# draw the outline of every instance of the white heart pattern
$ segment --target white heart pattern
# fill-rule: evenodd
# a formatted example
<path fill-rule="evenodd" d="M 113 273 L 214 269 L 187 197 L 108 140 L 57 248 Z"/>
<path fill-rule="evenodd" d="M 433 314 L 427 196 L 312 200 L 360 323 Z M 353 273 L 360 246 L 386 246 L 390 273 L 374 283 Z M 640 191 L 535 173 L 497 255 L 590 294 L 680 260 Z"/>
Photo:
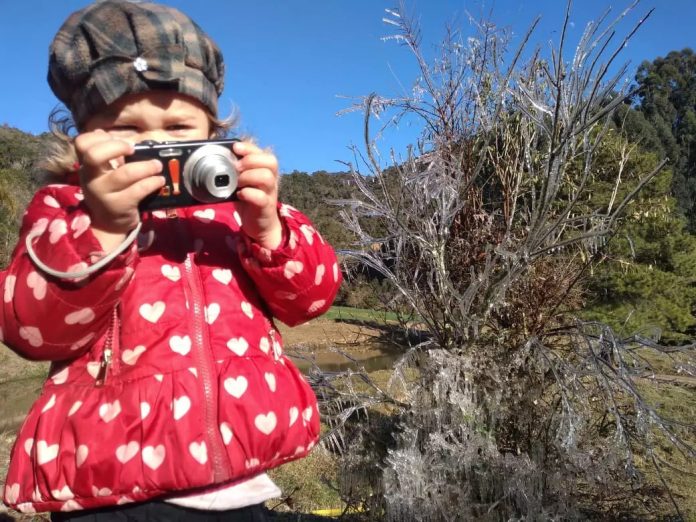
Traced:
<path fill-rule="evenodd" d="M 174 352 L 184 356 L 190 352 L 191 348 L 191 340 L 189 336 L 185 336 L 181 337 L 177 336 L 174 336 L 170 339 L 169 343 L 171 350 Z"/>
<path fill-rule="evenodd" d="M 19 332 L 20 337 L 24 339 L 29 342 L 32 347 L 40 347 L 43 343 L 43 339 L 41 333 L 39 329 L 35 327 L 20 327 Z"/>
<path fill-rule="evenodd" d="M 231 441 L 233 437 L 233 433 L 231 427 L 228 423 L 223 422 L 220 426 L 220 432 L 222 436 L 223 441 L 225 445 L 228 445 Z"/>
<path fill-rule="evenodd" d="M 268 386 L 272 393 L 276 391 L 276 379 L 274 374 L 268 372 L 264 374 L 264 377 Z"/>
<path fill-rule="evenodd" d="M 72 416 L 75 413 L 79 410 L 83 403 L 81 402 L 83 401 L 76 401 L 71 407 L 68 413 L 68 417 Z"/>
<path fill-rule="evenodd" d="M 16 276 L 12 275 L 8 275 L 5 280 L 4 291 L 4 303 L 10 303 L 13 299 L 15 286 L 16 284 Z"/>
<path fill-rule="evenodd" d="M 77 238 L 85 232 L 90 226 L 91 222 L 90 217 L 86 214 L 82 214 L 75 217 L 72 221 L 70 227 L 73 232 L 73 237 Z"/>
<path fill-rule="evenodd" d="M 247 389 L 248 385 L 247 379 L 243 375 L 236 378 L 230 377 L 224 380 L 224 387 L 227 392 L 234 397 L 239 399 L 243 396 Z"/>
<path fill-rule="evenodd" d="M 57 457 L 59 446 L 58 444 L 49 445 L 45 440 L 41 440 L 37 442 L 37 452 L 36 452 L 38 464 L 42 465 L 52 461 Z"/>
<path fill-rule="evenodd" d="M 207 324 L 212 325 L 218 317 L 220 313 L 220 305 L 216 303 L 212 303 L 208 306 L 204 307 L 204 311 L 205 319 Z"/>
<path fill-rule="evenodd" d="M 101 363 L 99 362 L 93 361 L 87 363 L 86 368 L 87 371 L 94 380 L 98 377 L 101 367 Z"/>
<path fill-rule="evenodd" d="M 299 416 L 299 409 L 296 407 L 291 407 L 289 411 L 289 418 L 290 418 L 289 422 L 289 426 L 291 426 L 295 423 Z"/>
<path fill-rule="evenodd" d="M 231 269 L 215 269 L 212 273 L 213 277 L 219 282 L 224 285 L 228 285 L 231 281 L 233 277 Z"/>
<path fill-rule="evenodd" d="M 163 301 L 158 301 L 152 304 L 146 303 L 140 306 L 139 311 L 140 315 L 146 320 L 154 324 L 158 321 L 163 314 L 165 310 L 166 306 Z"/>
<path fill-rule="evenodd" d="M 7 484 L 5 486 L 4 496 L 9 504 L 16 504 L 19 497 L 20 491 L 20 483 L 16 483 L 11 485 Z"/>
<path fill-rule="evenodd" d="M 60 512 L 64 512 L 75 511 L 83 509 L 81 505 L 79 503 L 72 499 L 70 499 L 65 502 L 61 508 Z"/>
<path fill-rule="evenodd" d="M 166 451 L 164 445 L 159 445 L 155 447 L 153 446 L 147 446 L 143 448 L 142 453 L 142 459 L 145 464 L 150 468 L 154 470 L 158 469 L 164 461 L 166 456 Z"/>
<path fill-rule="evenodd" d="M 277 424 L 277 419 L 275 413 L 271 411 L 267 414 L 261 414 L 257 415 L 254 422 L 257 429 L 261 432 L 266 435 L 270 435 L 274 431 Z"/>
<path fill-rule="evenodd" d="M 288 279 L 292 279 L 295 275 L 299 274 L 303 271 L 304 267 L 303 263 L 298 260 L 290 260 L 285 263 L 284 270 L 284 276 Z"/>
<path fill-rule="evenodd" d="M 321 299 L 323 300 L 318 300 L 311 303 L 308 309 L 308 313 L 312 314 L 318 311 L 324 307 L 326 303 L 326 300 Z"/>
<path fill-rule="evenodd" d="M 60 204 L 58 202 L 53 196 L 47 195 L 43 198 L 43 203 L 47 206 L 54 208 L 60 208 Z"/>
<path fill-rule="evenodd" d="M 297 294 L 290 292 L 280 291 L 276 291 L 274 294 L 276 298 L 285 300 L 289 300 L 291 301 L 296 299 L 297 298 Z"/>
<path fill-rule="evenodd" d="M 129 443 L 122 445 L 118 446 L 116 450 L 116 457 L 123 465 L 129 461 L 139 453 L 140 447 L 138 441 L 130 441 Z"/>
<path fill-rule="evenodd" d="M 45 232 L 48 227 L 49 222 L 48 218 L 40 218 L 33 224 L 29 234 L 36 235 L 41 235 Z"/>
<path fill-rule="evenodd" d="M 316 286 L 319 286 L 321 283 L 325 274 L 325 265 L 321 264 L 317 266 L 315 277 L 315 281 L 314 281 Z"/>
<path fill-rule="evenodd" d="M 178 421 L 186 415 L 190 409 L 191 405 L 191 401 L 188 396 L 183 396 L 178 398 L 174 398 L 172 403 L 172 407 L 174 419 Z"/>
<path fill-rule="evenodd" d="M 238 338 L 232 338 L 227 342 L 227 346 L 232 352 L 241 357 L 245 354 L 249 346 L 247 341 L 242 337 Z"/>
<path fill-rule="evenodd" d="M 161 271 L 162 275 L 173 282 L 179 281 L 181 277 L 181 273 L 179 268 L 175 266 L 167 265 L 169 264 L 165 264 L 161 266 Z"/>
<path fill-rule="evenodd" d="M 48 229 L 50 234 L 49 237 L 49 243 L 53 244 L 57 243 L 61 237 L 67 234 L 68 228 L 66 221 L 62 219 L 54 219 L 49 225 Z"/>
<path fill-rule="evenodd" d="M 305 224 L 300 225 L 300 230 L 304 236 L 307 242 L 310 246 L 313 244 L 314 238 L 314 231 L 313 227 L 310 226 Z"/>
<path fill-rule="evenodd" d="M 57 500 L 69 500 L 75 498 L 75 496 L 70 488 L 66 485 L 61 489 L 51 489 L 51 495 Z"/>
<path fill-rule="evenodd" d="M 199 443 L 194 441 L 189 446 L 189 451 L 192 456 L 195 460 L 201 464 L 205 464 L 208 460 L 207 447 L 204 441 Z"/>
<path fill-rule="evenodd" d="M 54 407 L 56 403 L 56 396 L 54 393 L 50 398 L 49 400 L 44 406 L 40 412 L 44 413 Z"/>
<path fill-rule="evenodd" d="M 107 423 L 111 421 L 117 417 L 121 412 L 120 400 L 116 400 L 112 403 L 104 403 L 100 406 L 99 411 L 99 415 L 102 420 Z"/>
<path fill-rule="evenodd" d="M 259 346 L 260 350 L 266 354 L 269 354 L 270 348 L 270 342 L 268 338 L 264 337 L 262 338 L 261 338 L 259 342 Z"/>
<path fill-rule="evenodd" d="M 286 204 L 281 204 L 279 212 L 280 216 L 285 217 L 291 217 L 291 213 L 290 211 L 292 207 Z"/>
<path fill-rule="evenodd" d="M 214 220 L 216 214 L 214 209 L 209 208 L 204 210 L 198 210 L 193 213 L 194 217 L 202 221 L 207 222 Z"/>
<path fill-rule="evenodd" d="M 98 497 L 111 496 L 112 492 L 112 490 L 108 488 L 97 488 L 96 486 L 92 486 L 92 492 L 93 496 Z"/>
<path fill-rule="evenodd" d="M 46 295 L 47 291 L 47 283 L 44 277 L 35 271 L 31 271 L 27 277 L 27 286 L 32 290 L 34 298 L 39 301 L 44 299 Z"/>
<path fill-rule="evenodd" d="M 34 444 L 34 439 L 32 438 L 28 438 L 25 442 L 23 446 L 25 451 L 27 455 L 31 456 L 31 452 L 33 448 Z"/>
<path fill-rule="evenodd" d="M 122 352 L 121 358 L 123 363 L 127 365 L 131 366 L 135 365 L 140 357 L 146 350 L 145 346 L 141 345 L 131 349 L 127 349 Z"/>
<path fill-rule="evenodd" d="M 66 324 L 70 325 L 79 324 L 87 324 L 93 321 L 96 316 L 94 311 L 90 308 L 83 308 L 67 315 L 64 320 Z"/>
<path fill-rule="evenodd" d="M 243 301 L 241 304 L 241 308 L 243 312 L 249 319 L 253 319 L 253 315 L 254 315 L 252 306 L 249 302 Z"/>
<path fill-rule="evenodd" d="M 59 385 L 63 384 L 67 381 L 69 374 L 69 370 L 68 366 L 52 376 L 51 375 L 51 380 L 52 380 L 54 384 Z"/>
<path fill-rule="evenodd" d="M 146 402 L 141 402 L 140 405 L 140 411 L 141 419 L 143 420 L 148 417 L 149 414 L 151 410 L 151 406 Z"/>
<path fill-rule="evenodd" d="M 313 413 L 313 408 L 310 406 L 305 409 L 302 414 L 304 422 L 309 423 L 312 417 Z"/>
<path fill-rule="evenodd" d="M 81 445 L 77 447 L 76 456 L 76 466 L 81 467 L 86 460 L 89 454 L 89 448 L 85 445 Z"/>

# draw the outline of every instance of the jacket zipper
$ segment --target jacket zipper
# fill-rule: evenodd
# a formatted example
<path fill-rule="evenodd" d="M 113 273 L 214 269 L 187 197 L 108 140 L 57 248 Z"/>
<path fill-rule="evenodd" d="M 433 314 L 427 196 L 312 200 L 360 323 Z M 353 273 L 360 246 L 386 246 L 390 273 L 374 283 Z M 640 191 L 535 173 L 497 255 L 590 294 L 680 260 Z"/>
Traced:
<path fill-rule="evenodd" d="M 212 353 L 208 348 L 209 344 L 206 327 L 202 295 L 202 285 L 199 274 L 193 263 L 193 253 L 188 253 L 184 265 L 186 278 L 191 295 L 191 310 L 193 314 L 194 340 L 193 340 L 195 360 L 200 371 L 200 378 L 202 383 L 204 415 L 208 449 L 213 468 L 213 481 L 218 482 L 226 480 L 229 476 L 224 460 L 225 455 L 222 438 L 217 425 L 217 398 L 213 378 L 215 374 Z"/>
<path fill-rule="evenodd" d="M 99 370 L 95 384 L 99 387 L 103 386 L 106 384 L 110 368 L 117 354 L 119 331 L 119 327 L 118 308 L 115 306 L 112 316 L 111 324 L 107 332 Z M 115 374 L 116 364 L 115 361 L 112 368 Z"/>

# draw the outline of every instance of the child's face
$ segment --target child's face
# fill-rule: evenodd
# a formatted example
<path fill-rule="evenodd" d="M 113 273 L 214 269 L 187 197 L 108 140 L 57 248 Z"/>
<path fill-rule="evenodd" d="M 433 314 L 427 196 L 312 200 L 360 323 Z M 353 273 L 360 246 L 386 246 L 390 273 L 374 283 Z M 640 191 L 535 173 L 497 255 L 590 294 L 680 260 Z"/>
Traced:
<path fill-rule="evenodd" d="M 106 131 L 114 138 L 136 143 L 148 140 L 161 141 L 178 141 L 207 139 L 211 137 L 211 126 L 207 111 L 201 103 L 194 99 L 175 92 L 163 91 L 150 91 L 142 93 L 126 95 L 86 121 L 83 131 L 90 132 L 99 129 Z"/>

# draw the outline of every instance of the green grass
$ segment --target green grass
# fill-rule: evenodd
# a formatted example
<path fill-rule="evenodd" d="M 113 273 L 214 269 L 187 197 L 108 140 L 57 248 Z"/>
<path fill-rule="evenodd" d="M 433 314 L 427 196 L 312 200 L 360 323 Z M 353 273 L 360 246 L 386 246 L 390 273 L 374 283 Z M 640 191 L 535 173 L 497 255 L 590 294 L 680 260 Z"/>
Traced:
<path fill-rule="evenodd" d="M 398 317 L 395 313 L 370 309 L 365 309 L 340 306 L 334 306 L 322 317 L 336 321 L 358 321 L 383 323 L 389 321 L 398 321 Z"/>
<path fill-rule="evenodd" d="M 337 492 L 328 485 L 326 481 L 335 484 L 337 480 L 338 465 L 335 458 L 319 446 L 309 456 L 298 461 L 294 461 L 269 471 L 270 476 L 283 492 L 293 510 L 302 513 L 311 513 L 315 511 L 334 508 L 339 508 L 343 505 Z M 280 502 L 277 498 L 267 503 L 267 507 L 273 507 Z"/>

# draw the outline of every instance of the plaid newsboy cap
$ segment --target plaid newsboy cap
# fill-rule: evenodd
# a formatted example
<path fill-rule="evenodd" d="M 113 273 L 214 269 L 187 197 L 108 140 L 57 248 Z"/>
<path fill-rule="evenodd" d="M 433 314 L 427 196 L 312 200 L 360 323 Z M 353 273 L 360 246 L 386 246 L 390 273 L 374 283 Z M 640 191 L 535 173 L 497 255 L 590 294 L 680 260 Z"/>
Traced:
<path fill-rule="evenodd" d="M 107 0 L 92 4 L 70 15 L 57 33 L 50 47 L 48 82 L 55 95 L 70 111 L 79 129 L 86 120 L 124 95 L 154 90 L 172 90 L 195 98 L 208 108 L 213 116 L 217 116 L 217 102 L 224 86 L 224 67 L 222 55 L 218 47 L 202 29 L 186 15 L 171 7 L 158 4 L 123 0 Z"/>

